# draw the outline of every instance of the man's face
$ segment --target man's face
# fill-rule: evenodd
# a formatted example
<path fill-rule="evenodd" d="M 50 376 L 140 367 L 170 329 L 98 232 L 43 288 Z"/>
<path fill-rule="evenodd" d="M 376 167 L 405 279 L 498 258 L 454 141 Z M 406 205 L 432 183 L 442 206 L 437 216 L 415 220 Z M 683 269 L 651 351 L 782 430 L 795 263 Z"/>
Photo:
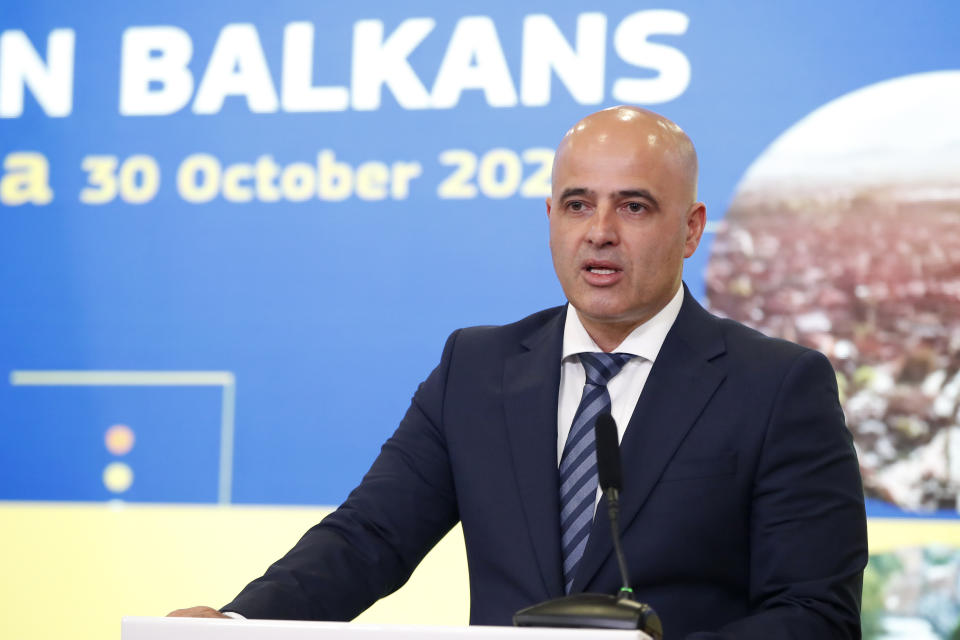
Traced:
<path fill-rule="evenodd" d="M 704 221 L 703 204 L 693 202 L 695 186 L 674 146 L 674 141 L 655 125 L 645 132 L 642 125 L 627 127 L 615 121 L 609 132 L 595 126 L 570 134 L 560 147 L 554 169 L 552 195 L 547 201 L 551 250 L 555 269 L 566 296 L 576 309 L 588 331 L 605 324 L 629 330 L 651 318 L 670 300 L 680 286 L 683 259 L 692 255 L 698 244 Z"/>

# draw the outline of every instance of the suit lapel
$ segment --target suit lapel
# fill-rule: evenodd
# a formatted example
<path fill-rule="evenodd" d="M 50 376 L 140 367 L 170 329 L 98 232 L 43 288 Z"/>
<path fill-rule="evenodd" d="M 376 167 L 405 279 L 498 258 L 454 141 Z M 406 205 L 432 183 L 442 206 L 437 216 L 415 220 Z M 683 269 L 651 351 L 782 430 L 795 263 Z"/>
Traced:
<path fill-rule="evenodd" d="M 504 378 L 506 423 L 514 471 L 524 510 L 531 543 L 539 565 L 547 597 L 556 597 L 563 594 L 561 568 L 559 522 L 559 482 L 556 456 L 557 442 L 557 410 L 563 330 L 565 313 L 560 312 L 523 342 L 525 351 L 508 358 L 505 365 Z"/>
<path fill-rule="evenodd" d="M 685 299 L 678 318 L 668 334 L 651 371 L 621 442 L 621 457 L 623 461 L 623 483 L 620 518 L 621 530 L 626 530 L 637 516 L 661 474 L 726 374 L 709 360 L 725 351 L 723 341 L 715 320 L 685 290 Z M 583 591 L 612 552 L 612 540 L 604 501 L 602 501 L 573 585 L 573 591 Z"/>

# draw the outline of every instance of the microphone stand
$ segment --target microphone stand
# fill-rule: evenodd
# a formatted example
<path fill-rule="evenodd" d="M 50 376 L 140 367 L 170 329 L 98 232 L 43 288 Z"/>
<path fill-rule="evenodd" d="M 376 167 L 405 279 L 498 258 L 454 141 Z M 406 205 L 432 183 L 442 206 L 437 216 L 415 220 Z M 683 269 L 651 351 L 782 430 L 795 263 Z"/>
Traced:
<path fill-rule="evenodd" d="M 617 560 L 622 583 L 621 588 L 617 595 L 618 600 L 634 600 L 633 591 L 629 584 L 628 572 L 619 532 L 619 501 L 618 490 L 614 487 L 610 487 L 603 492 L 606 497 L 608 506 L 608 515 L 611 525 L 613 542 L 615 554 Z"/>

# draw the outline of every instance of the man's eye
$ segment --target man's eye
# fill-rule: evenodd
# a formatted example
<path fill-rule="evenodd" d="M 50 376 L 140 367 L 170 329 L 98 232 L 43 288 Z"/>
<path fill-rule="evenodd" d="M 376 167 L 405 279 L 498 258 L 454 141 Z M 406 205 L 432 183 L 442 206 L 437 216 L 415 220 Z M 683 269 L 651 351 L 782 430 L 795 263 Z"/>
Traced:
<path fill-rule="evenodd" d="M 645 210 L 646 206 L 641 203 L 637 202 L 631 202 L 627 204 L 627 209 L 632 213 L 639 213 Z"/>
<path fill-rule="evenodd" d="M 579 201 L 573 201 L 568 204 L 568 208 L 572 211 L 578 212 L 583 210 L 583 203 Z"/>

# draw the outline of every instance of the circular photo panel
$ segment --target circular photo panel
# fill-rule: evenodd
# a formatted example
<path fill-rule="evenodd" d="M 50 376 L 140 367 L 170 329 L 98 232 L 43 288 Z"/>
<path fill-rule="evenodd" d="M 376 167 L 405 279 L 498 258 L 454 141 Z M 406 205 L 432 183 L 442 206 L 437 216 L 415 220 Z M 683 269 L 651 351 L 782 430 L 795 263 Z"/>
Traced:
<path fill-rule="evenodd" d="M 764 332 L 818 349 L 829 357 L 837 372 L 841 401 L 858 451 L 866 494 L 876 511 L 878 500 L 908 512 L 957 511 L 960 482 L 960 154 L 960 70 L 913 75 L 879 83 L 841 97 L 805 117 L 773 142 L 748 170 L 715 237 L 706 276 L 709 307 L 716 314 L 739 320 Z"/>

